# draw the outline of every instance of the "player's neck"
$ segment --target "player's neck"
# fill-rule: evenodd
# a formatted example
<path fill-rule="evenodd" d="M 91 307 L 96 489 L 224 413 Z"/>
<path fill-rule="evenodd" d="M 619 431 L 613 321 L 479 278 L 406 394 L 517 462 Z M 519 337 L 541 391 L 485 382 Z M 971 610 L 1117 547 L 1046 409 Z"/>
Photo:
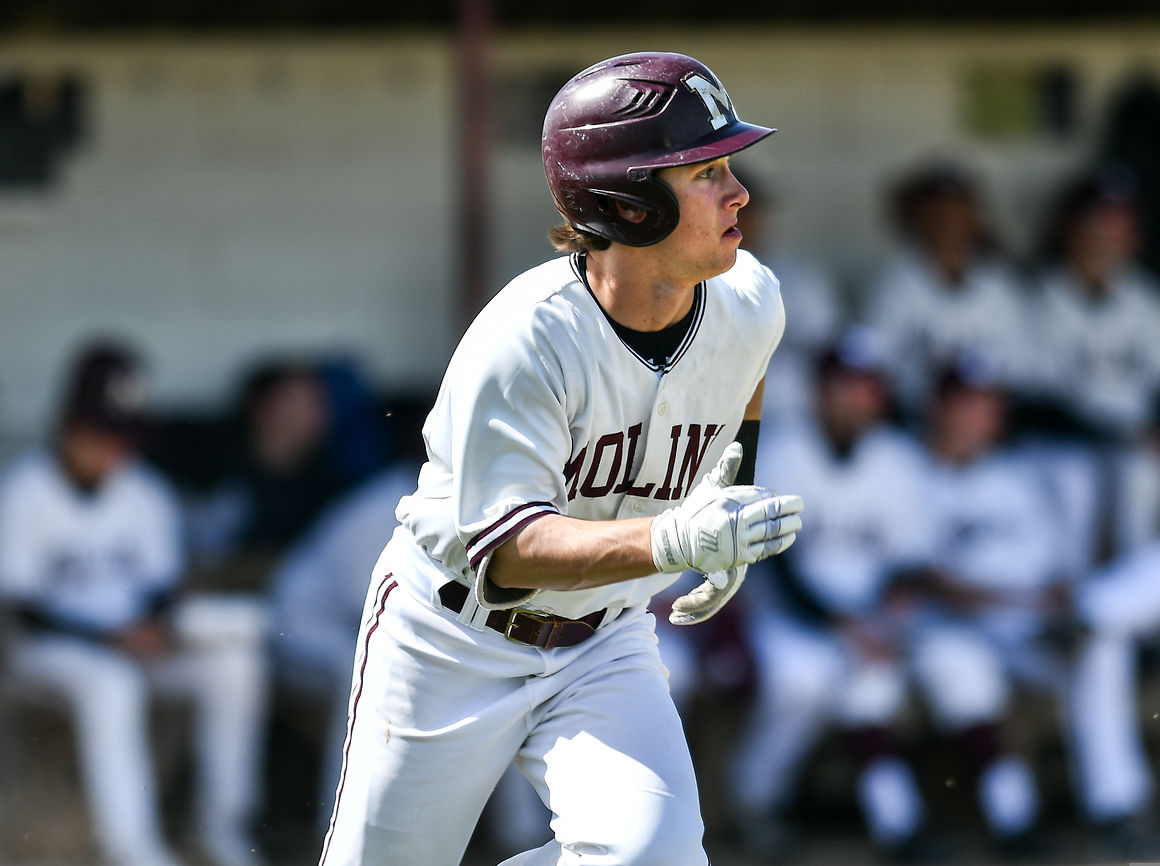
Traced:
<path fill-rule="evenodd" d="M 615 244 L 607 250 L 588 254 L 586 275 L 589 287 L 605 311 L 615 322 L 638 331 L 658 331 L 681 320 L 691 309 L 698 280 L 666 273 L 664 262 L 645 248 L 633 248 Z"/>

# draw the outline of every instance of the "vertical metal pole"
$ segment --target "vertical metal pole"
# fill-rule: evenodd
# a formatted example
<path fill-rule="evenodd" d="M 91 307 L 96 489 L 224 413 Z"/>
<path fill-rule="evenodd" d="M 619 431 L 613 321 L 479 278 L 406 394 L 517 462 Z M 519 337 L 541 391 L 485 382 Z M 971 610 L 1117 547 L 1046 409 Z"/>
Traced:
<path fill-rule="evenodd" d="M 489 109 L 490 79 L 488 52 L 492 0 L 459 0 L 458 69 L 459 133 L 459 287 L 461 330 L 465 329 L 488 298 L 487 283 L 489 276 L 489 219 L 490 113 Z"/>

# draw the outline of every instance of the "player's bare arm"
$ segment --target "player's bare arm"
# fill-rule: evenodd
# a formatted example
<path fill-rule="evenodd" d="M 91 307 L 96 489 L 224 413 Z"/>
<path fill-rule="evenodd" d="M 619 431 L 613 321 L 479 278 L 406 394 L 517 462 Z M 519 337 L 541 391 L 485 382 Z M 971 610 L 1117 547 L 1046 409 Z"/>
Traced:
<path fill-rule="evenodd" d="M 491 581 L 502 588 L 533 588 L 563 591 L 588 589 L 664 571 L 710 564 L 705 554 L 680 548 L 695 545 L 687 537 L 687 523 L 695 522 L 697 530 L 715 531 L 709 517 L 702 520 L 688 517 L 678 507 L 656 517 L 602 521 L 584 520 L 549 514 L 528 525 L 495 552 L 487 575 Z M 762 488 L 732 485 L 742 460 L 741 448 L 734 446 L 687 500 L 701 517 L 703 509 L 724 503 L 726 525 L 731 518 L 750 522 L 751 548 L 740 538 L 733 541 L 734 555 L 722 564 L 725 571 L 788 548 L 801 524 L 798 497 L 778 497 Z M 764 382 L 758 385 L 745 411 L 745 421 L 759 420 Z M 686 539 L 679 539 L 684 528 Z"/>
<path fill-rule="evenodd" d="M 603 521 L 584 520 L 557 515 L 547 515 L 535 521 L 495 551 L 488 573 L 489 579 L 498 586 L 505 588 L 535 588 L 567 591 L 587 589 L 656 573 L 652 555 L 650 528 L 652 518 Z"/>
<path fill-rule="evenodd" d="M 742 448 L 732 442 L 721 459 L 681 503 L 651 519 L 587 521 L 549 514 L 533 522 L 496 550 L 487 577 L 499 587 L 568 590 L 586 589 L 659 572 L 675 572 L 694 569 L 708 573 L 726 571 L 780 553 L 791 545 L 801 525 L 802 500 L 795 496 L 779 496 L 763 487 L 733 484 L 741 463 Z"/>

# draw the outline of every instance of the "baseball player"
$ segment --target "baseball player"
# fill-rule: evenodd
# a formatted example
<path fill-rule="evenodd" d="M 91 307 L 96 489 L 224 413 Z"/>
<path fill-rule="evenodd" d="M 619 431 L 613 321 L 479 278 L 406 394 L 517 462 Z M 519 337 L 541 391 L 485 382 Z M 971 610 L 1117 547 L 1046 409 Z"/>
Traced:
<path fill-rule="evenodd" d="M 772 587 L 750 578 L 743 591 L 751 595 L 745 610 L 758 663 L 758 697 L 745 735 L 736 752 L 733 771 L 741 828 L 754 852 L 768 856 L 782 840 L 781 817 L 792 795 L 799 763 L 832 719 L 846 731 L 858 764 L 858 794 L 875 847 L 894 856 L 919 853 L 924 807 L 914 775 L 893 746 L 890 728 L 905 703 L 904 643 L 894 640 L 885 604 L 889 583 L 927 557 L 923 492 L 925 481 L 923 453 L 913 439 L 883 424 L 888 401 L 879 347 L 865 327 L 850 328 L 815 359 L 814 411 L 811 418 L 779 425 L 762 442 L 758 460 L 759 474 L 788 489 L 800 490 L 810 504 L 810 528 L 787 554 L 760 572 L 777 572 Z"/>
<path fill-rule="evenodd" d="M 975 778 L 979 805 L 994 840 L 1003 850 L 1024 852 L 1033 841 L 1039 806 L 1034 778 L 1025 760 L 1004 745 L 999 730 L 1008 706 L 1013 680 L 1049 691 L 1062 687 L 1062 668 L 1041 639 L 1046 625 L 1060 612 L 1063 596 L 1060 530 L 1053 505 L 1033 463 L 1000 447 L 1005 430 L 1005 398 L 998 371 L 983 354 L 965 353 L 940 372 L 932 400 L 927 441 L 931 459 L 925 504 L 932 531 L 930 571 L 927 582 L 930 603 L 913 632 L 913 668 L 938 729 L 953 737 Z"/>
<path fill-rule="evenodd" d="M 1140 525 L 1149 500 L 1160 494 L 1160 469 L 1152 455 L 1135 444 L 1148 424 L 1154 394 L 1160 386 L 1160 287 L 1137 265 L 1138 227 L 1136 192 L 1130 176 L 1109 166 L 1083 174 L 1064 188 L 1046 247 L 1049 258 L 1040 277 L 1036 320 L 1043 364 L 1037 379 L 1044 395 L 1058 405 L 1090 435 L 1074 441 L 1035 441 L 1030 449 L 1052 475 L 1070 486 L 1065 502 L 1082 504 L 1073 509 L 1073 535 L 1084 540 L 1085 566 L 1131 548 L 1150 538 L 1152 527 Z"/>
<path fill-rule="evenodd" d="M 909 184 L 904 246 L 878 275 L 870 289 L 867 319 L 885 345 L 888 371 L 903 409 L 918 417 L 930 390 L 932 373 L 965 349 L 985 350 L 1003 364 L 1005 377 L 1018 385 L 1027 374 L 1025 311 L 1013 273 L 987 247 L 974 182 L 957 166 L 940 164 L 922 170 Z"/>
<path fill-rule="evenodd" d="M 396 510 L 401 522 L 374 568 L 357 646 L 342 773 L 320 863 L 325 865 L 450 866 L 459 862 L 486 798 L 513 758 L 553 814 L 550 842 L 504 861 L 508 864 L 705 864 L 703 828 L 689 753 L 658 654 L 648 599 L 692 567 L 710 578 L 674 605 L 673 618 L 692 623 L 712 614 L 733 594 L 749 564 L 786 549 L 800 528 L 801 499 L 734 482 L 752 472 L 736 439 L 756 435 L 762 377 L 785 324 L 776 278 L 740 247 L 737 215 L 748 195 L 730 171 L 729 156 L 773 132 L 740 120 L 723 85 L 703 63 L 677 53 L 643 53 L 610 58 L 575 75 L 551 101 L 541 142 L 548 185 L 566 222 L 549 235 L 567 253 L 518 276 L 483 309 L 456 349 L 424 429 L 428 457 L 415 490 Z"/>
<path fill-rule="evenodd" d="M 200 789 L 198 831 L 207 853 L 218 866 L 256 864 L 260 859 L 246 826 L 256 802 L 266 692 L 261 627 L 249 608 L 211 599 L 176 599 L 182 564 L 178 504 L 168 484 L 135 458 L 142 422 L 141 366 L 130 351 L 116 344 L 98 344 L 85 351 L 74 368 L 53 446 L 17 458 L 0 479 L 0 595 L 24 623 L 9 659 L 16 679 L 64 699 L 74 722 L 83 782 L 93 815 L 97 840 L 107 861 L 122 866 L 170 866 L 179 862 L 164 840 L 150 758 L 148 699 L 150 691 L 193 697 L 195 705 Z"/>
<path fill-rule="evenodd" d="M 1068 185 L 1061 197 L 1052 239 L 1048 243 L 1050 259 L 1040 279 L 1041 300 L 1036 319 L 1043 344 L 1042 385 L 1077 416 L 1113 438 L 1120 439 L 1138 435 L 1147 426 L 1153 396 L 1160 383 L 1160 287 L 1137 266 L 1134 256 L 1138 241 L 1135 193 L 1131 178 L 1110 168 L 1085 174 Z"/>

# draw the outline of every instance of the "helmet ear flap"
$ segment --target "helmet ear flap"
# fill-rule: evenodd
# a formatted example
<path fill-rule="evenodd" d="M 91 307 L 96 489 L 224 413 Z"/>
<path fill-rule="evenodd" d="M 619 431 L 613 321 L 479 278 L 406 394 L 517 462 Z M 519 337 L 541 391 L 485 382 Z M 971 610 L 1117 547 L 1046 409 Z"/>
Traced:
<path fill-rule="evenodd" d="M 595 198 L 600 215 L 600 234 L 610 239 L 628 246 L 647 246 L 660 241 L 674 229 L 679 221 L 679 206 L 675 196 L 667 184 L 653 179 L 641 185 L 632 194 L 616 191 L 591 189 L 587 191 Z M 626 216 L 618 203 L 641 214 L 637 220 Z"/>

